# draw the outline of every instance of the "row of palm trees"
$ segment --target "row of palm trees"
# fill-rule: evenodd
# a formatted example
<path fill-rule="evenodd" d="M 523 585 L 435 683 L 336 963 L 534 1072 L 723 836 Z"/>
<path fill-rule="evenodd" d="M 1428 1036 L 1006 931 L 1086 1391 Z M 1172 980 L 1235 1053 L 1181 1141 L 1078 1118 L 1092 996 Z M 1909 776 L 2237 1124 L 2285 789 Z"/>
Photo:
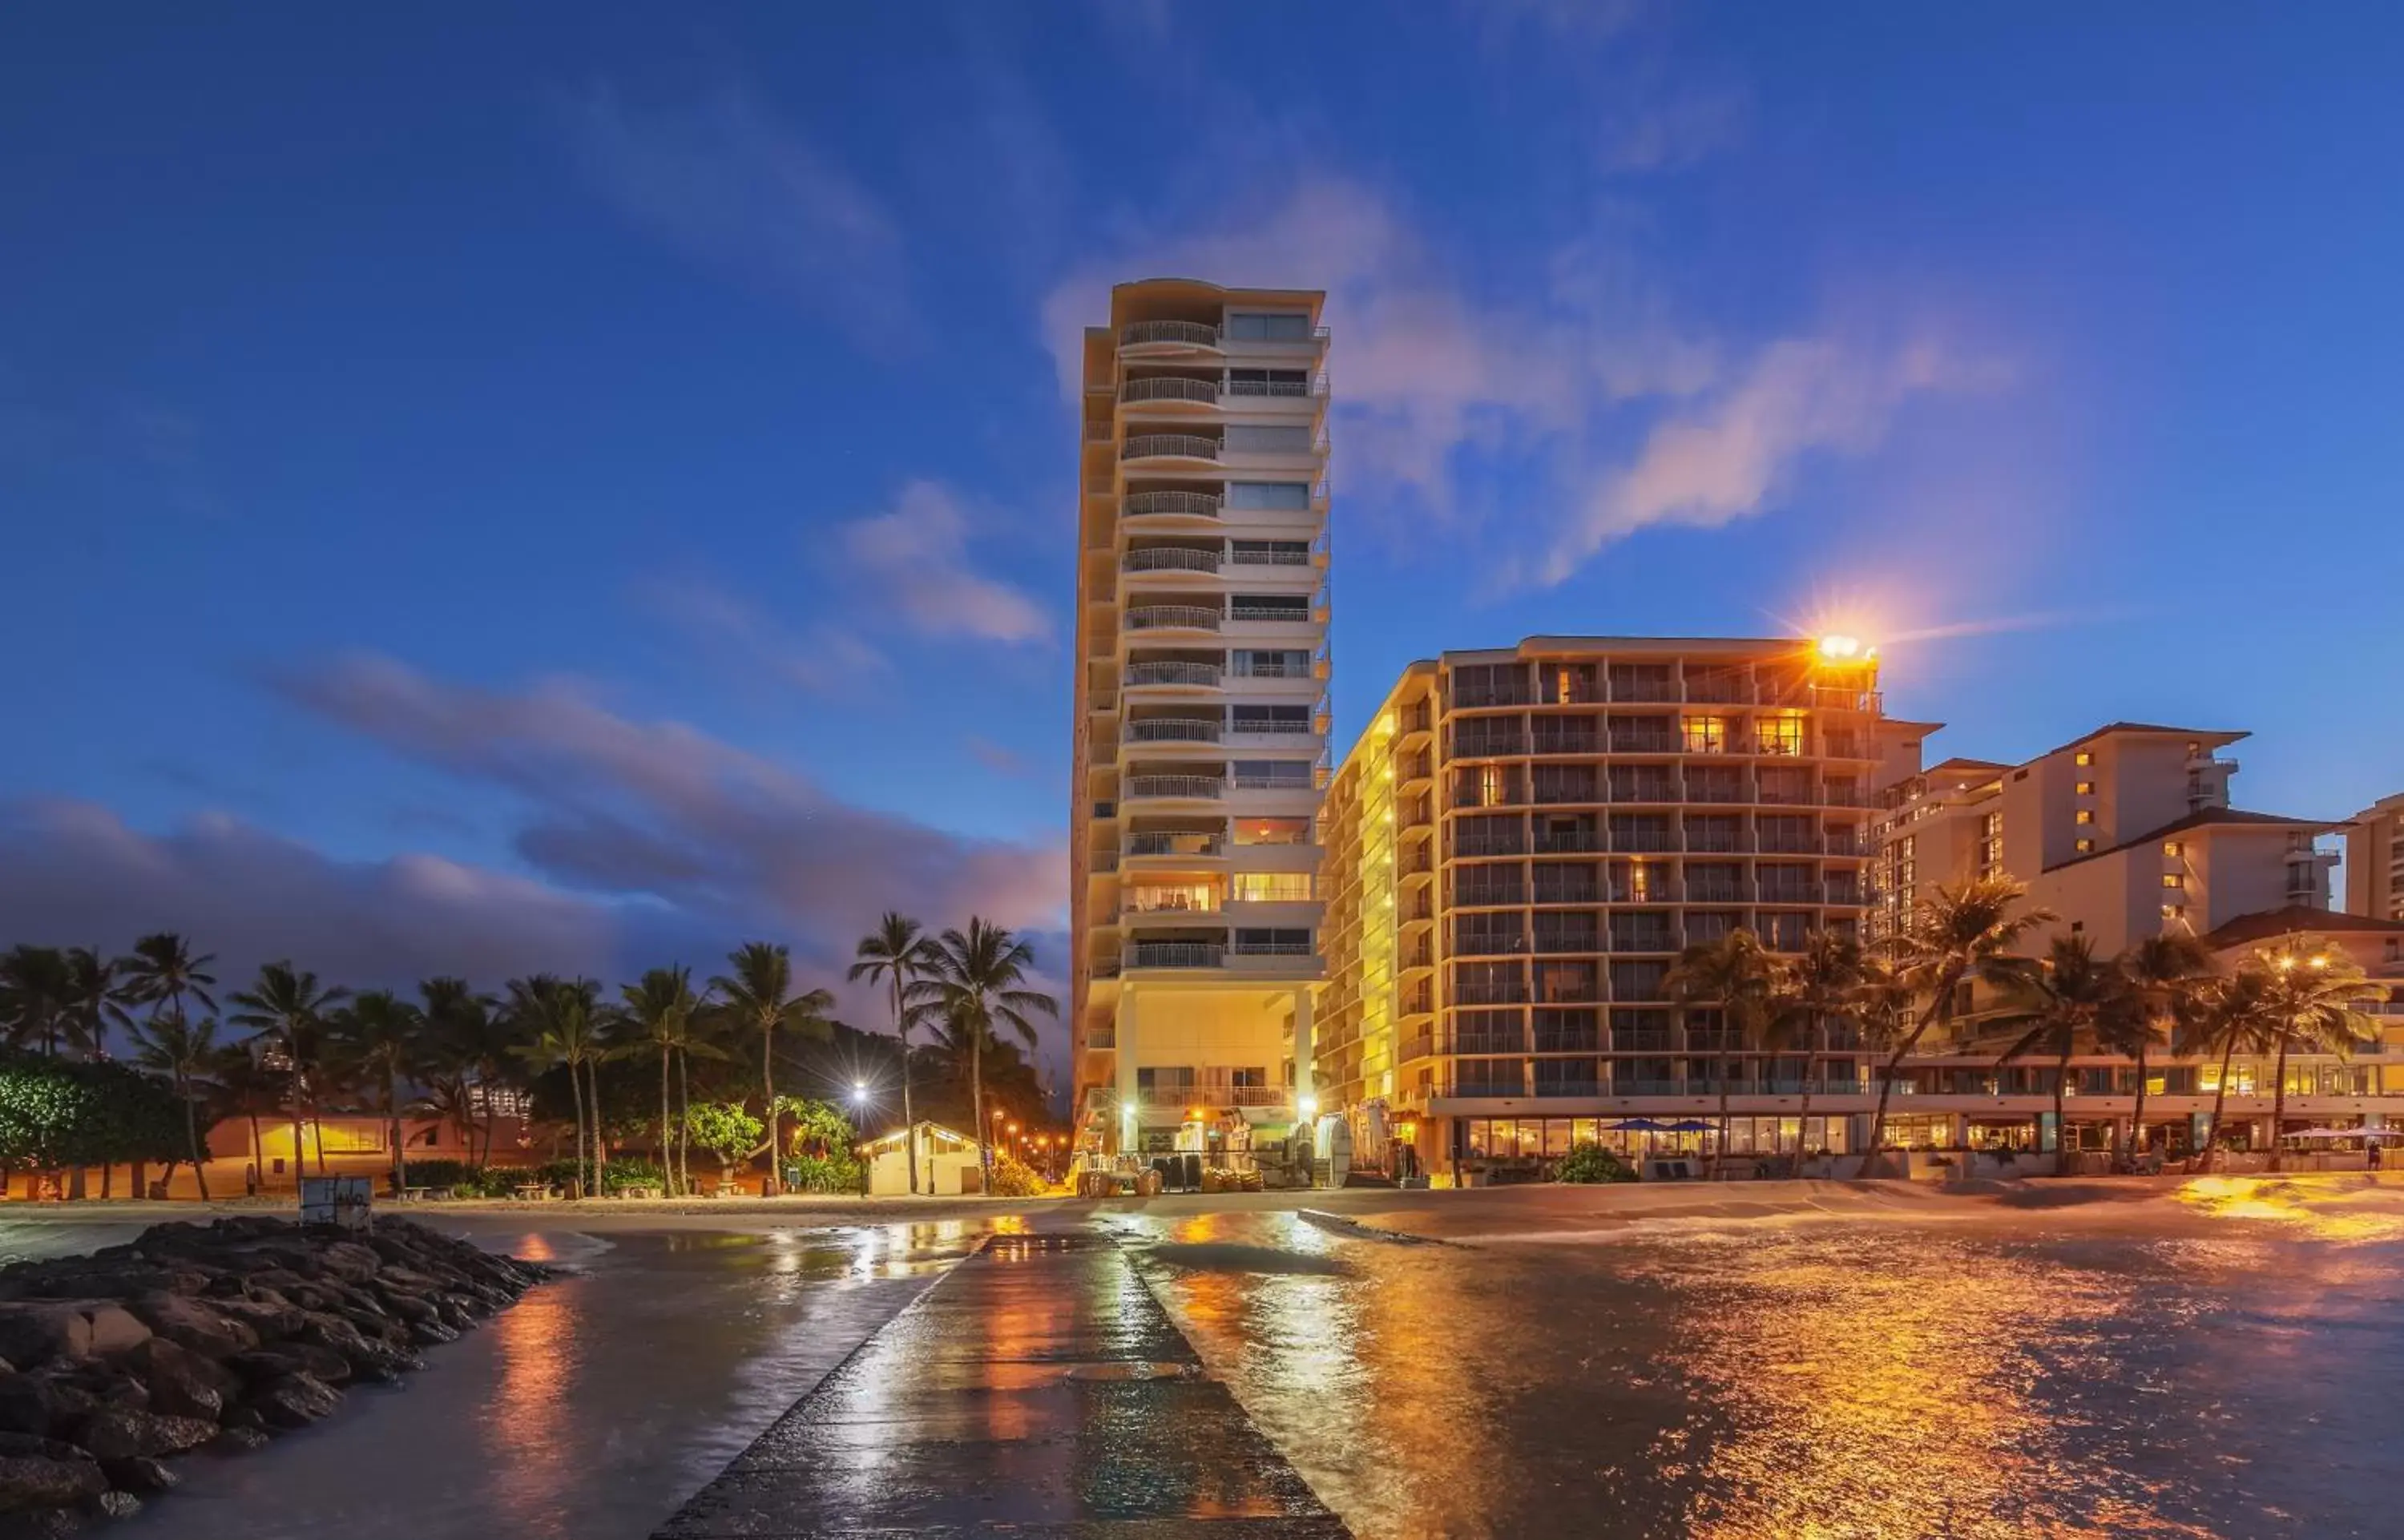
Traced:
<path fill-rule="evenodd" d="M 192 1109 L 209 1096 L 249 1118 L 254 1162 L 260 1156 L 259 1118 L 288 1113 L 298 1163 L 307 1128 L 334 1097 L 363 1097 L 388 1125 L 396 1186 L 405 1182 L 400 1119 L 409 1111 L 429 1112 L 458 1127 L 480 1163 L 490 1161 L 501 1091 L 524 1091 L 538 1075 L 565 1071 L 576 1127 L 576 1166 L 588 1192 L 599 1192 L 608 1155 L 600 1067 L 615 1059 L 657 1063 L 662 1173 L 674 1190 L 690 1190 L 692 1061 L 733 1059 L 756 1042 L 766 1152 L 782 1152 L 783 1115 L 793 1099 L 777 1095 L 775 1079 L 779 1040 L 831 1038 L 834 998 L 824 988 L 801 988 L 787 946 L 753 941 L 728 954 L 726 969 L 697 987 L 688 967 L 654 968 L 608 999 L 599 981 L 538 973 L 510 980 L 496 996 L 453 976 L 425 979 L 411 999 L 391 989 L 351 992 L 286 960 L 263 965 L 249 987 L 217 998 L 214 959 L 176 932 L 143 936 L 123 958 L 94 948 L 14 947 L 0 957 L 0 1031 L 10 1044 L 49 1055 L 110 1058 L 112 1029 L 131 1041 L 133 1061 L 168 1078 Z M 973 1117 L 984 1133 L 986 1042 L 1003 1029 L 1033 1046 L 1036 1015 L 1057 1015 L 1056 1001 L 1027 986 L 1036 964 L 1032 949 L 1006 928 L 972 917 L 965 929 L 931 933 L 916 920 L 888 913 L 859 945 L 851 976 L 888 986 L 902 1070 L 904 1123 L 913 1121 L 910 1032 L 922 1027 L 970 1067 Z M 206 1197 L 204 1133 L 196 1109 L 188 1117 L 191 1156 Z M 911 1189 L 918 1190 L 915 1140 L 911 1140 Z M 325 1170 L 322 1125 L 315 1157 Z"/>
<path fill-rule="evenodd" d="M 1936 889 L 1891 946 L 1875 953 L 1848 933 L 1817 930 L 1791 960 L 1771 953 L 1746 929 L 1684 949 L 1667 977 L 1671 999 L 1718 1013 L 1720 1145 L 1727 1144 L 1730 1059 L 1740 1053 L 1806 1053 L 1813 1065 L 1828 1051 L 1831 1028 L 1847 1028 L 1856 1040 L 1883 1053 L 1872 1139 L 1881 1139 L 1894 1086 L 1906 1060 L 1933 1029 L 1968 1016 L 1982 988 L 1987 997 L 1965 1036 L 1992 1049 L 1999 1066 L 2040 1052 L 2053 1058 L 2056 1138 L 2064 1139 L 2069 1061 L 2081 1050 L 2132 1059 L 2137 1072 L 2131 1154 L 2142 1148 L 2148 1062 L 2164 1046 L 2183 1056 L 2219 1056 L 2221 1072 L 2204 1150 L 2216 1146 L 2231 1060 L 2238 1054 L 2275 1057 L 2274 1127 L 2284 1119 L 2286 1061 L 2291 1052 L 2343 1054 L 2378 1035 L 2379 1023 L 2356 1006 L 2385 995 L 2345 953 L 2315 936 L 2291 935 L 2225 970 L 2192 934 L 2145 937 L 2114 958 L 2098 956 L 2090 938 L 2076 932 L 2053 937 L 2041 957 L 2021 950 L 2034 933 L 2059 918 L 2050 910 L 2025 904 L 2025 885 L 2000 875 Z M 1800 1113 L 1808 1121 L 1814 1082 L 1807 1066 Z M 2281 1167 L 2274 1139 L 2270 1169 Z"/>

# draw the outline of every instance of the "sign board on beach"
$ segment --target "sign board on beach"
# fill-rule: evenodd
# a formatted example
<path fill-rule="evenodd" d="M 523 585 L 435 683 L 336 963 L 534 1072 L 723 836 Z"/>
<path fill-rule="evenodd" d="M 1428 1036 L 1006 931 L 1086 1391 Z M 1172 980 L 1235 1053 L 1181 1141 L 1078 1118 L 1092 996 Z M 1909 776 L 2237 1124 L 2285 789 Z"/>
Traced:
<path fill-rule="evenodd" d="M 362 1176 L 339 1176 L 331 1177 L 302 1177 L 299 1187 L 301 1223 L 336 1225 L 363 1231 L 370 1225 L 371 1180 Z"/>

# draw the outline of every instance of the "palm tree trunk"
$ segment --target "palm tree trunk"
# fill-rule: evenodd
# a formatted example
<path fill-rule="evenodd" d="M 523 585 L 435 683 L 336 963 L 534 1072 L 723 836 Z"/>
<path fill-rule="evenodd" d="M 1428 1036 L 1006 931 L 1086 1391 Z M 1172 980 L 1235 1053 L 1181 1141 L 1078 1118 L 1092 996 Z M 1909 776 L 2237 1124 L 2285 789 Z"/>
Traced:
<path fill-rule="evenodd" d="M 189 1083 L 187 1078 L 182 1088 L 185 1101 L 189 1148 L 191 1152 L 199 1197 L 203 1202 L 209 1199 L 205 1170 L 205 1160 L 201 1142 L 197 1121 L 196 1106 L 189 1094 Z"/>
<path fill-rule="evenodd" d="M 690 1115 L 689 1053 L 680 1049 L 677 1054 L 678 1089 L 677 1166 L 680 1187 L 689 1195 L 692 1191 L 689 1164 L 690 1145 Z"/>
<path fill-rule="evenodd" d="M 597 1197 L 607 1197 L 605 1177 L 608 1154 L 602 1108 L 601 1088 L 598 1082 L 598 1058 L 587 1062 L 586 1070 L 593 1120 L 593 1195 Z"/>
<path fill-rule="evenodd" d="M 2233 1030 L 2225 1040 L 2214 1105 L 2204 1147 L 2201 1153 L 2201 1169 L 2209 1170 L 2212 1157 L 2216 1149 L 2229 1081 L 2229 1068 L 2236 1042 Z"/>
<path fill-rule="evenodd" d="M 773 1043 L 774 1023 L 770 1021 L 762 1024 L 762 1079 L 769 1161 L 769 1173 L 763 1185 L 763 1194 L 774 1197 L 779 1189 L 781 1144 L 778 1112 L 773 1084 Z"/>
<path fill-rule="evenodd" d="M 902 1087 L 904 1116 L 904 1132 L 909 1193 L 915 1197 L 919 1192 L 914 1115 L 912 1106 L 912 1084 L 907 1023 L 903 1014 L 902 978 L 897 968 L 892 983 L 893 1007 L 897 1036 L 901 1045 Z"/>
<path fill-rule="evenodd" d="M 672 1195 L 677 1193 L 671 1147 L 672 1133 L 669 1120 L 670 1105 L 670 1063 L 673 1049 L 664 1043 L 662 1047 L 660 1094 L 659 1160 L 666 1190 Z"/>
<path fill-rule="evenodd" d="M 971 1024 L 972 1119 L 975 1125 L 974 1134 L 980 1153 L 981 1176 L 985 1179 L 980 1190 L 990 1190 L 991 1155 L 985 1116 L 982 1091 L 982 1043 L 984 1032 L 983 1024 Z"/>
<path fill-rule="evenodd" d="M 1800 1177 L 1809 1146 L 1809 1121 L 1812 1101 L 1814 1079 L 1825 1052 L 1825 1022 L 1824 1014 L 1815 1012 L 1812 1016 L 1811 1049 L 1805 1059 L 1798 1121 L 1797 1150 L 1793 1174 Z"/>
<path fill-rule="evenodd" d="M 2057 1063 L 2054 1106 L 2056 1142 L 2056 1176 L 2068 1175 L 2071 1151 L 2066 1118 L 2066 1094 L 2071 1045 L 2066 1043 Z"/>
<path fill-rule="evenodd" d="M 2136 1078 L 2129 1148 L 2131 1164 L 2142 1155 L 2145 1145 L 2144 1113 L 2147 1093 L 2147 1074 L 2150 1040 L 2140 1043 L 2135 1058 Z"/>
<path fill-rule="evenodd" d="M 401 1123 L 398 1114 L 396 1078 L 389 1060 L 384 1070 L 384 1097 L 392 1143 L 394 1186 L 396 1197 L 405 1191 L 407 1186 L 406 1160 Z"/>
<path fill-rule="evenodd" d="M 2283 1170 L 2284 1141 L 2283 1137 L 2285 1091 L 2285 1067 L 2287 1059 L 2289 1036 L 2283 1027 L 2279 1033 L 2275 1070 L 2274 1110 L 2268 1170 L 2275 1174 Z"/>
<path fill-rule="evenodd" d="M 1732 1057 L 1724 1050 L 1717 1058 L 1718 1101 L 1719 1126 L 1710 1169 L 1711 1179 L 1717 1180 L 1729 1142 L 1731 1127 L 1729 1070 Z"/>
<path fill-rule="evenodd" d="M 1949 978 L 1935 993 L 1911 1031 L 1898 1043 L 1880 1070 L 1879 1096 L 1869 1135 L 1869 1147 L 1858 1173 L 1865 1178 L 1874 1174 L 1883 1145 L 1883 1129 L 1895 1072 L 1933 1022 L 1943 1001 L 1950 997 L 1955 980 Z"/>
<path fill-rule="evenodd" d="M 313 1097 L 310 1111 L 310 1120 L 318 1174 L 321 1178 L 328 1174 L 328 1170 L 323 1141 L 323 1115 L 321 1108 Z"/>
<path fill-rule="evenodd" d="M 576 1061 L 571 1058 L 568 1062 L 576 1123 L 576 1145 L 575 1163 L 577 1186 L 581 1189 L 585 1173 L 586 1141 L 585 1116 L 582 1085 Z"/>
<path fill-rule="evenodd" d="M 257 1182 L 263 1187 L 265 1179 L 262 1139 L 258 1116 L 255 1108 L 245 1112 L 249 1127 L 251 1149 L 251 1165 Z"/>

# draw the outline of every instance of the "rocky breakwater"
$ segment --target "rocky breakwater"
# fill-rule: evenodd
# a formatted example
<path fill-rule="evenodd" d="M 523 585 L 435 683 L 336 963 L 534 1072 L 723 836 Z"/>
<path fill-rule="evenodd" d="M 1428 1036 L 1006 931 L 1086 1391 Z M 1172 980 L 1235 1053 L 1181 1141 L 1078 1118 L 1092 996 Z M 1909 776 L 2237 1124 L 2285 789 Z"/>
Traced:
<path fill-rule="evenodd" d="M 0 1538 L 70 1533 L 91 1518 L 124 1516 L 177 1482 L 170 1459 L 196 1450 L 243 1451 L 332 1412 L 348 1384 L 392 1381 L 423 1365 L 419 1349 L 451 1340 L 548 1276 L 539 1267 L 492 1254 L 405 1220 L 379 1219 L 370 1232 L 301 1226 L 269 1218 L 239 1217 L 204 1225 L 160 1224 L 132 1242 L 84 1255 L 0 1267 Z"/>

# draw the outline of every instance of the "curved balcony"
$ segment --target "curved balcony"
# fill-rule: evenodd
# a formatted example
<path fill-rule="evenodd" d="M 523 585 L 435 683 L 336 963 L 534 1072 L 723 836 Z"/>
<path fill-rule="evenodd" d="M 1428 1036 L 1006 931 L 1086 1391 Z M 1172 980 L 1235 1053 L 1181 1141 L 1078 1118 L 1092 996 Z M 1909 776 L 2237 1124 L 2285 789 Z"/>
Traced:
<path fill-rule="evenodd" d="M 1123 501 L 1122 516 L 1134 517 L 1168 515 L 1218 519 L 1223 515 L 1223 499 L 1218 495 L 1187 491 L 1162 490 L 1128 494 Z"/>
<path fill-rule="evenodd" d="M 1220 552 L 1167 547 L 1132 550 L 1128 553 L 1122 565 L 1123 570 L 1131 574 L 1159 572 L 1183 572 L 1217 574 L 1223 562 Z"/>
<path fill-rule="evenodd" d="M 1125 800 L 1194 800 L 1219 801 L 1224 799 L 1225 782 L 1210 777 L 1183 775 L 1131 777 L 1127 779 Z"/>
<path fill-rule="evenodd" d="M 1121 446 L 1122 461 L 1154 459 L 1186 459 L 1217 462 L 1221 456 L 1222 445 L 1218 440 L 1189 434 L 1145 434 L 1127 438 Z"/>
<path fill-rule="evenodd" d="M 1125 629 L 1131 631 L 1186 630 L 1216 633 L 1221 627 L 1223 616 L 1218 609 L 1197 606 L 1177 605 L 1161 605 L 1131 609 L 1127 611 Z"/>
<path fill-rule="evenodd" d="M 1119 339 L 1122 347 L 1174 347 L 1220 349 L 1222 335 L 1217 326 L 1172 319 L 1131 323 L 1122 328 Z"/>
<path fill-rule="evenodd" d="M 1118 398 L 1121 403 L 1128 405 L 1157 403 L 1209 406 L 1218 406 L 1221 397 L 1221 387 L 1214 382 L 1174 377 L 1130 379 L 1122 385 Z"/>
<path fill-rule="evenodd" d="M 1170 661 L 1167 662 L 1141 662 L 1130 664 L 1125 671 L 1124 683 L 1129 687 L 1187 687 L 1218 688 L 1223 683 L 1224 670 L 1219 664 Z"/>

